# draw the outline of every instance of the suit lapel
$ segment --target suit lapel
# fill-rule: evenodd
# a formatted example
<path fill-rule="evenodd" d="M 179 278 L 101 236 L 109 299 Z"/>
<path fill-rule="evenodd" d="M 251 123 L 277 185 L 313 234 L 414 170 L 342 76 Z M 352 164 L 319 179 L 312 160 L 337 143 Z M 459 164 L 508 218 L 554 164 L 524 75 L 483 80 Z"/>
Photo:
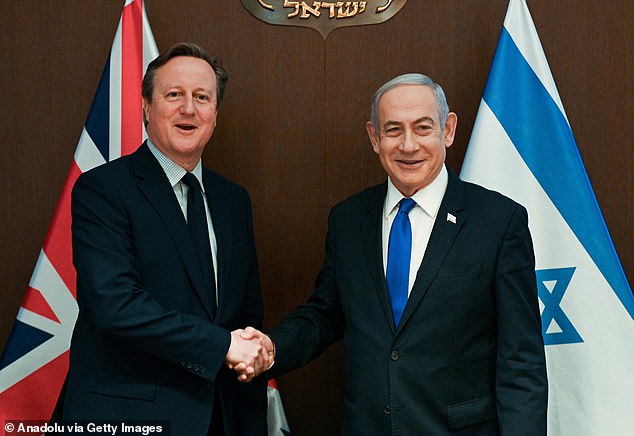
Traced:
<path fill-rule="evenodd" d="M 466 214 L 462 213 L 464 209 L 464 189 L 462 183 L 450 169 L 448 186 L 440 206 L 425 253 L 414 284 L 399 324 L 399 331 L 404 327 L 414 311 L 421 302 L 442 264 L 461 228 L 466 218 Z"/>
<path fill-rule="evenodd" d="M 365 250 L 366 258 L 368 264 L 372 282 L 387 322 L 393 333 L 395 329 L 391 304 L 388 294 L 385 277 L 383 264 L 382 231 L 383 207 L 387 190 L 387 183 L 377 187 L 369 192 L 369 197 L 366 203 L 367 208 L 361 219 L 361 237 L 363 241 Z"/>
<path fill-rule="evenodd" d="M 161 218 L 174 242 L 187 272 L 191 279 L 197 295 L 207 314 L 212 319 L 211 306 L 207 291 L 203 289 L 203 279 L 200 270 L 197 266 L 197 259 L 186 222 L 173 190 L 163 170 L 150 151 L 146 144 L 143 144 L 133 156 L 135 175 L 140 178 L 138 188 Z"/>

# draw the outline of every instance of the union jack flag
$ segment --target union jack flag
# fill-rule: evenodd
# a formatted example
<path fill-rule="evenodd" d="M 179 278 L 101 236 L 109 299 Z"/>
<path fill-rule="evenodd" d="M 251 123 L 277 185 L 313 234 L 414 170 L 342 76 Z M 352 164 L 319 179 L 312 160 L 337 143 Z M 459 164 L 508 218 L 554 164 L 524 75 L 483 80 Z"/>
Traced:
<path fill-rule="evenodd" d="M 0 363 L 0 423 L 9 420 L 49 420 L 67 372 L 70 340 L 78 312 L 76 301 L 75 271 L 72 264 L 70 199 L 72 188 L 80 173 L 134 151 L 146 136 L 142 119 L 141 83 L 147 64 L 157 56 L 158 52 L 142 0 L 126 0 L 109 55 L 81 136 L 59 201 Z"/>

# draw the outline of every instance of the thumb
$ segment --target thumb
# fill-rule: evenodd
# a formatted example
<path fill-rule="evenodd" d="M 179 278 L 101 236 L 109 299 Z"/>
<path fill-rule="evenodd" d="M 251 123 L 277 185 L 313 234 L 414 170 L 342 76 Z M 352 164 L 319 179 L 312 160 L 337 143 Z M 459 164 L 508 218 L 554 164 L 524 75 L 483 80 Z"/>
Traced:
<path fill-rule="evenodd" d="M 240 336 L 242 339 L 249 340 L 254 338 L 258 336 L 259 332 L 254 328 L 249 326 L 241 332 Z"/>

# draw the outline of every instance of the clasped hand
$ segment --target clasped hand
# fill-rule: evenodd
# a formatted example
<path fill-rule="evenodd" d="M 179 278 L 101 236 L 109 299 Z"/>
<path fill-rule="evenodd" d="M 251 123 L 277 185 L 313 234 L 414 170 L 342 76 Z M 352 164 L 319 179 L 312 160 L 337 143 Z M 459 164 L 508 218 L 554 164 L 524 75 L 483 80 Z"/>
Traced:
<path fill-rule="evenodd" d="M 239 382 L 248 382 L 268 369 L 273 365 L 275 357 L 274 346 L 272 340 L 267 335 L 252 327 L 248 327 L 245 329 L 238 329 L 231 332 L 231 343 L 225 359 L 227 366 L 237 372 Z"/>

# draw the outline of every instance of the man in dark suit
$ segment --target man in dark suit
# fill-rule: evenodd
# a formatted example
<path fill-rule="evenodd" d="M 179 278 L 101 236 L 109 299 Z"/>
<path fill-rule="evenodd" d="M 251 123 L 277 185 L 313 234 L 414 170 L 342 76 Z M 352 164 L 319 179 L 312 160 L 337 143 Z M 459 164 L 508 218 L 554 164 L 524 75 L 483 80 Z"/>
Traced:
<path fill-rule="evenodd" d="M 534 269 L 535 265 L 526 209 L 498 193 L 462 181 L 444 166 L 446 150 L 453 142 L 458 117 L 449 111 L 442 89 L 428 77 L 414 73 L 397 77 L 381 87 L 373 97 L 371 122 L 366 125 L 373 148 L 388 176 L 387 182 L 360 192 L 331 209 L 324 262 L 312 297 L 266 336 L 247 328 L 244 338 L 258 337 L 268 350 L 275 344 L 276 362 L 269 374 L 276 376 L 311 361 L 333 342 L 344 339 L 346 375 L 342 434 L 349 435 L 432 435 L 546 435 L 547 381 Z"/>
<path fill-rule="evenodd" d="M 72 195 L 72 240 L 77 279 L 79 314 L 71 343 L 70 368 L 65 390 L 58 405 L 62 420 L 159 425 L 173 436 L 266 435 L 266 381 L 243 384 L 228 367 L 244 361 L 249 369 L 242 375 L 242 382 L 253 378 L 254 367 L 269 365 L 259 343 L 241 340 L 237 329 L 262 324 L 263 310 L 253 233 L 251 206 L 246 190 L 202 166 L 201 155 L 214 130 L 218 109 L 228 77 L 220 61 L 194 44 L 182 43 L 170 48 L 151 63 L 143 80 L 143 109 L 149 139 L 134 153 L 80 175 Z"/>

